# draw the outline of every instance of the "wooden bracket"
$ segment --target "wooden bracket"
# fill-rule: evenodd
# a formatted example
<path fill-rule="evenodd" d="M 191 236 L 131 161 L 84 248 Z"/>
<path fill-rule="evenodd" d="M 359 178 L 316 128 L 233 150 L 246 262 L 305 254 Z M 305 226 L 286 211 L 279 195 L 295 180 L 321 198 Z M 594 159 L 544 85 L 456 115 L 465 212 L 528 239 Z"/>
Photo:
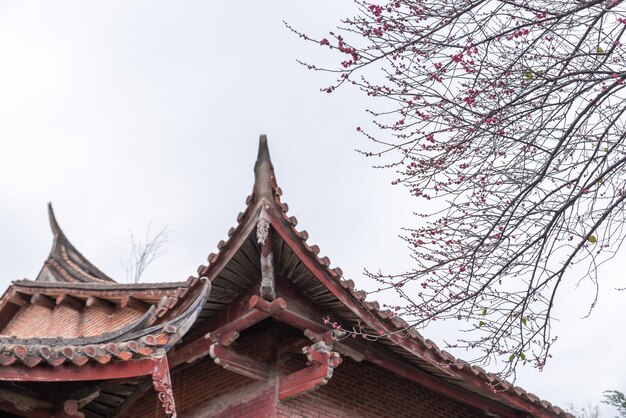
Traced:
<path fill-rule="evenodd" d="M 93 296 L 89 296 L 86 301 L 85 305 L 90 308 L 92 307 L 100 309 L 104 311 L 108 314 L 114 313 L 116 308 L 115 304 L 105 299 Z"/>
<path fill-rule="evenodd" d="M 56 306 L 65 306 L 69 308 L 78 312 L 82 312 L 85 306 L 85 301 L 74 297 L 67 294 L 60 294 L 56 299 Z"/>
<path fill-rule="evenodd" d="M 11 296 L 9 300 L 9 302 L 13 304 L 21 307 L 25 307 L 29 306 L 31 302 L 30 298 L 32 298 L 30 296 L 20 292 L 14 291 Z"/>
<path fill-rule="evenodd" d="M 210 346 L 210 356 L 214 359 L 215 363 L 221 366 L 225 369 L 257 380 L 266 380 L 269 378 L 270 370 L 269 366 L 264 363 L 244 355 L 239 354 L 227 348 L 218 342 Z"/>
<path fill-rule="evenodd" d="M 332 342 L 327 342 L 322 339 L 314 344 L 303 348 L 302 351 L 307 357 L 309 366 L 303 369 L 283 377 L 279 381 L 278 394 L 279 400 L 283 400 L 314 390 L 328 382 L 332 376 L 334 369 L 340 365 L 342 361 L 339 353 L 332 351 Z"/>
<path fill-rule="evenodd" d="M 287 308 L 287 303 L 281 298 L 276 299 L 271 302 L 269 302 L 256 295 L 252 295 L 248 302 L 248 309 L 244 311 L 237 317 L 233 319 L 219 328 L 207 334 L 205 338 L 209 339 L 214 342 L 220 341 L 225 336 L 233 332 L 238 332 L 244 330 L 281 311 Z"/>
<path fill-rule="evenodd" d="M 173 394 L 167 356 L 163 356 L 157 363 L 151 373 L 153 386 L 158 395 L 158 398 L 168 418 L 177 418 L 174 396 Z"/>
<path fill-rule="evenodd" d="M 124 296 L 120 301 L 120 308 L 125 308 L 127 307 L 131 309 L 136 310 L 143 312 L 147 311 L 151 305 L 139 299 L 135 298 L 131 296 Z"/>

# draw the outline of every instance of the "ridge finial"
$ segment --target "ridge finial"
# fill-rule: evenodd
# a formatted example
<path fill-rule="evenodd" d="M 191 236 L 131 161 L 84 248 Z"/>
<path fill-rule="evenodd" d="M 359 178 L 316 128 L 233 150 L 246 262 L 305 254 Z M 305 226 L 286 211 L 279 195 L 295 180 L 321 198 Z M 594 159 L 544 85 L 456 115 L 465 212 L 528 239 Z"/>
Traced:
<path fill-rule="evenodd" d="M 53 233 L 55 239 L 59 237 L 64 235 L 56 219 L 53 208 L 52 203 L 53 202 L 48 202 L 48 213 L 50 226 Z"/>
<path fill-rule="evenodd" d="M 270 156 L 267 138 L 266 134 L 261 134 L 259 140 L 259 146 L 257 159 L 254 167 L 255 179 L 253 193 L 254 201 L 258 201 L 260 197 L 264 197 L 271 201 L 273 194 L 272 189 L 276 182 L 273 165 Z"/>

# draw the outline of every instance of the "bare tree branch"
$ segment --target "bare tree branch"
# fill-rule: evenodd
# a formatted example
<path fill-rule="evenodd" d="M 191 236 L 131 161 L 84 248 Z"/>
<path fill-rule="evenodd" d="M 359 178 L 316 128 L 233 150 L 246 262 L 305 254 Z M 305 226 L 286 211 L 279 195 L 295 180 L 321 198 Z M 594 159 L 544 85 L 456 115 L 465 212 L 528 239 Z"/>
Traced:
<path fill-rule="evenodd" d="M 470 329 L 454 346 L 483 350 L 477 361 L 504 360 L 503 374 L 512 374 L 519 363 L 530 363 L 541 369 L 551 355 L 553 309 L 562 286 L 576 265 L 584 266 L 584 278 L 592 282 L 596 291 L 590 309 L 595 305 L 599 288 L 598 267 L 614 256 L 624 239 L 626 192 L 626 51 L 622 44 L 626 26 L 626 9 L 620 0 L 571 1 L 567 0 L 464 0 L 398 0 L 380 4 L 356 0 L 357 14 L 326 38 L 316 39 L 287 26 L 307 41 L 315 42 L 340 58 L 336 67 L 322 68 L 306 63 L 309 68 L 339 75 L 334 84 L 321 90 L 330 93 L 343 86 L 354 86 L 378 103 L 378 110 L 367 110 L 372 115 L 373 129 L 356 128 L 371 142 L 362 153 L 384 162 L 377 167 L 397 170 L 395 184 L 405 186 L 411 194 L 422 201 L 417 225 L 406 228 L 405 240 L 412 249 L 414 266 L 401 274 L 366 273 L 380 284 L 379 292 L 392 291 L 400 302 L 392 307 L 415 327 L 424 327 L 433 320 L 460 319 L 470 322 Z"/>
<path fill-rule="evenodd" d="M 129 258 L 122 263 L 127 273 L 127 281 L 131 283 L 139 283 L 145 270 L 152 262 L 166 253 L 167 251 L 166 245 L 169 239 L 169 228 L 166 226 L 153 236 L 151 236 L 151 221 L 149 221 L 144 240 L 136 241 L 134 234 L 130 231 L 130 245 Z"/>

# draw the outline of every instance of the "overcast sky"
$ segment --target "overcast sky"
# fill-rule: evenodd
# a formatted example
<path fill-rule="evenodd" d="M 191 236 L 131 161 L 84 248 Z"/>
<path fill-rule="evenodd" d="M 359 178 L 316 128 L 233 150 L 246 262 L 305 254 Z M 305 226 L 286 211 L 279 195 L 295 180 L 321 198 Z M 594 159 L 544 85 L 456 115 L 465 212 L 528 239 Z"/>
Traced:
<path fill-rule="evenodd" d="M 144 1 L 0 2 L 0 270 L 0 285 L 3 289 L 14 279 L 35 278 L 52 244 L 45 204 L 52 200 L 60 225 L 74 245 L 99 268 L 120 282 L 127 281 L 122 263 L 129 251 L 129 230 L 141 236 L 151 220 L 153 230 L 168 226 L 171 232 L 167 253 L 146 270 L 146 281 L 185 281 L 226 236 L 251 189 L 259 133 L 267 133 L 279 185 L 290 208 L 315 245 L 363 289 L 373 288 L 361 274 L 364 267 L 398 273 L 410 265 L 408 252 L 398 236 L 403 226 L 411 225 L 418 201 L 390 184 L 393 173 L 371 169 L 372 161 L 359 156 L 353 149 L 366 146 L 354 127 L 367 124 L 366 99 L 355 91 L 341 90 L 329 96 L 318 91 L 331 80 L 326 75 L 309 71 L 295 62 L 298 57 L 318 63 L 328 60 L 324 50 L 303 42 L 284 28 L 283 19 L 310 34 L 324 34 L 355 9 L 350 1 L 177 2 Z M 560 406 L 597 404 L 604 389 L 626 389 L 625 342 L 626 294 L 611 291 L 623 282 L 623 256 L 602 270 L 600 279 L 605 280 L 597 309 L 589 319 L 581 320 L 590 301 L 589 287 L 576 290 L 573 282 L 557 307 L 559 341 L 545 371 L 522 370 L 517 384 Z M 455 328 L 443 325 L 422 332 L 443 347 L 443 340 L 455 340 Z M 604 417 L 614 416 L 611 409 L 603 407 Z"/>

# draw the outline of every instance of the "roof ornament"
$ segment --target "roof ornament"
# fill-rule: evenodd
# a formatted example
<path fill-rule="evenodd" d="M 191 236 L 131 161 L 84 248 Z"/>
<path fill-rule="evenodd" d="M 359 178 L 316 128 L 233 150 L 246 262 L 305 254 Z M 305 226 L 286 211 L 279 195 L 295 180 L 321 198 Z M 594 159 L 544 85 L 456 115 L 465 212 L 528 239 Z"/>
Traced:
<path fill-rule="evenodd" d="M 263 134 L 264 135 L 260 135 L 257 160 L 254 167 L 255 181 L 253 191 L 253 198 L 255 202 L 259 202 L 260 198 L 265 197 L 269 202 L 273 202 L 273 188 L 276 184 L 276 182 L 273 165 L 271 161 L 267 140 L 267 136 Z"/>
<path fill-rule="evenodd" d="M 270 220 L 268 212 L 269 206 L 274 203 L 274 195 L 273 191 L 276 186 L 276 181 L 274 171 L 269 152 L 267 135 L 260 135 L 257 160 L 254 167 L 255 179 L 253 191 L 253 202 L 258 203 L 263 199 L 267 202 L 261 206 L 258 216 L 256 225 L 257 241 L 261 247 L 260 261 L 261 269 L 261 283 L 259 291 L 260 295 L 266 300 L 272 300 L 276 299 L 275 277 L 273 254 L 273 240 Z"/>
<path fill-rule="evenodd" d="M 48 208 L 48 214 L 51 230 L 52 230 L 55 241 L 60 238 L 60 237 L 65 238 L 65 236 L 60 227 L 57 221 L 53 211 L 52 202 L 48 202 L 47 206 Z"/>
<path fill-rule="evenodd" d="M 261 247 L 260 255 L 261 277 L 260 295 L 265 299 L 270 301 L 276 299 L 275 276 L 274 268 L 273 245 L 273 234 L 270 225 L 270 219 L 264 204 L 260 210 L 257 221 L 257 240 Z"/>
<path fill-rule="evenodd" d="M 256 230 L 257 237 L 257 241 L 260 245 L 264 244 L 268 237 L 269 231 L 270 220 L 265 207 L 262 207 L 258 216 Z"/>
<path fill-rule="evenodd" d="M 116 282 L 101 271 L 85 258 L 69 241 L 61 229 L 56 219 L 51 203 L 49 201 L 48 206 L 48 213 L 50 225 L 54 238 L 53 245 L 49 255 L 36 279 L 37 281 L 54 282 L 72 282 L 95 283 L 114 283 Z"/>

